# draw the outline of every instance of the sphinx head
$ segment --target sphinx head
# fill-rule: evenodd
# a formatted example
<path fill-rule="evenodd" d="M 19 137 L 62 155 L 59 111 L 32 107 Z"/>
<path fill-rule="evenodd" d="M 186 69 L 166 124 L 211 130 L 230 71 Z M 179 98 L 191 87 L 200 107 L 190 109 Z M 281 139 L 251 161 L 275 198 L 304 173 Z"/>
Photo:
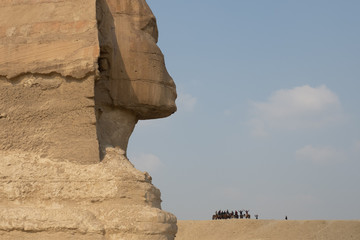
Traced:
<path fill-rule="evenodd" d="M 161 51 L 157 45 L 158 35 L 158 31 L 155 18 L 145 0 L 102 0 L 101 20 L 100 27 L 100 45 L 102 54 L 100 68 L 107 81 L 107 88 L 109 92 L 113 106 L 117 107 L 121 107 L 134 112 L 139 119 L 150 119 L 164 117 L 168 116 L 176 111 L 175 98 L 176 100 L 176 87 L 165 66 L 164 57 Z"/>
<path fill-rule="evenodd" d="M 101 52 L 99 62 L 100 77 L 95 86 L 95 101 L 97 113 L 97 125 L 100 149 L 102 145 L 118 146 L 125 150 L 130 136 L 137 120 L 167 117 L 176 111 L 175 101 L 176 97 L 176 87 L 166 69 L 163 54 L 157 45 L 158 31 L 155 18 L 145 0 L 97 0 L 97 14 L 100 48 Z"/>

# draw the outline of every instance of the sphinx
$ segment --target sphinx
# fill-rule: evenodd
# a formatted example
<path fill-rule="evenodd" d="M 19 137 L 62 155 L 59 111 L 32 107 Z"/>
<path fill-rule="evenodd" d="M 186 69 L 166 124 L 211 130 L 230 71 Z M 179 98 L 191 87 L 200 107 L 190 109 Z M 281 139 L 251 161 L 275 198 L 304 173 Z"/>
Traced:
<path fill-rule="evenodd" d="M 16 1 L 1 3 L 0 38 L 0 113 L 8 118 L 1 117 L 0 150 L 19 150 L 35 152 L 58 161 L 67 161 L 84 164 L 98 163 L 104 157 L 106 148 L 115 147 L 126 151 L 129 138 L 138 120 L 167 117 L 176 111 L 176 88 L 174 82 L 166 70 L 163 54 L 157 45 L 158 33 L 155 18 L 145 0 L 92 0 L 84 7 L 82 1 L 57 1 L 38 4 L 35 0 L 20 4 Z M 22 18 L 14 19 L 13 14 L 26 12 Z M 73 9 L 81 9 L 75 14 Z M 32 11 L 26 10 L 28 6 Z"/>
<path fill-rule="evenodd" d="M 161 209 L 160 191 L 153 184 L 149 174 L 135 169 L 126 155 L 128 141 L 138 121 L 167 117 L 175 112 L 176 86 L 166 69 L 163 54 L 157 45 L 158 31 L 155 18 L 145 0 L 56 0 L 50 1 L 24 0 L 13 0 L 0 2 L 0 204 L 0 239 L 107 239 L 134 239 L 167 240 L 174 239 L 177 229 L 175 216 Z"/>
<path fill-rule="evenodd" d="M 97 5 L 97 18 L 99 29 L 100 54 L 99 63 L 100 77 L 95 84 L 95 104 L 97 120 L 97 129 L 99 141 L 101 159 L 104 155 L 107 146 L 119 147 L 126 151 L 128 140 L 138 119 L 150 119 L 166 117 L 175 112 L 176 87 L 173 80 L 167 72 L 162 52 L 156 44 L 158 40 L 158 31 L 155 18 L 145 0 L 98 0 Z"/>

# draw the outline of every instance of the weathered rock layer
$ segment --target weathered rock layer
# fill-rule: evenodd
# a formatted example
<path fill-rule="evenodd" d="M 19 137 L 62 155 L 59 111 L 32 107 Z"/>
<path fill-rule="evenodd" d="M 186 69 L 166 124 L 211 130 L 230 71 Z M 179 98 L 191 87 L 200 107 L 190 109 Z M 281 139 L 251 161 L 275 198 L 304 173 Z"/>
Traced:
<path fill-rule="evenodd" d="M 174 239 L 177 229 L 175 216 L 161 210 L 160 191 L 152 185 L 150 176 L 135 169 L 126 157 L 128 140 L 138 120 L 165 117 L 177 110 L 175 104 L 176 92 L 175 85 L 166 70 L 162 53 L 156 45 L 157 39 L 156 21 L 145 0 L 56 0 L 50 1 L 28 0 L 2 0 L 0 4 L 0 201 L 0 239 L 151 239 L 167 240 Z"/>
<path fill-rule="evenodd" d="M 137 171 L 121 152 L 114 150 L 109 150 L 107 156 L 101 164 L 81 165 L 72 163 L 56 162 L 28 153 L 0 152 L 0 169 L 8 170 L 1 174 L 0 187 L 0 239 L 20 239 L 16 236 L 24 236 L 25 239 L 28 234 L 38 239 L 48 239 L 50 233 L 53 239 L 173 239 L 177 230 L 175 216 L 160 209 L 160 191 L 151 184 L 151 178 L 148 174 Z"/>
<path fill-rule="evenodd" d="M 94 107 L 94 82 L 96 78 L 97 64 L 99 53 L 98 33 L 95 8 L 95 1 L 30 1 L 0 1 L 0 116 L 0 150 L 16 150 L 33 152 L 55 160 L 64 160 L 83 163 L 98 163 L 98 144 L 96 138 Z"/>

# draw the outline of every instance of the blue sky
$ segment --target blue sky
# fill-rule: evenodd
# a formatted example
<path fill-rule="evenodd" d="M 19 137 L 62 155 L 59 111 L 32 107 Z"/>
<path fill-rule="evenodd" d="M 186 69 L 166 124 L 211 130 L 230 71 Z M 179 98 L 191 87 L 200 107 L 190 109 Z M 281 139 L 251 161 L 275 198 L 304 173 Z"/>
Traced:
<path fill-rule="evenodd" d="M 172 212 L 181 220 L 194 219 L 210 219 L 215 210 L 231 210 L 250 209 L 250 213 L 257 214 L 264 219 L 283 219 L 286 215 L 291 219 L 360 219 L 360 109 L 358 105 L 360 96 L 360 1 L 344 0 L 272 0 L 228 0 L 224 1 L 147 0 L 157 18 L 160 35 L 159 45 L 165 56 L 167 68 L 177 84 L 178 98 L 178 112 L 167 119 L 141 121 L 137 126 L 129 142 L 128 155 L 136 167 L 151 174 L 154 184 L 162 191 L 163 209 Z"/>

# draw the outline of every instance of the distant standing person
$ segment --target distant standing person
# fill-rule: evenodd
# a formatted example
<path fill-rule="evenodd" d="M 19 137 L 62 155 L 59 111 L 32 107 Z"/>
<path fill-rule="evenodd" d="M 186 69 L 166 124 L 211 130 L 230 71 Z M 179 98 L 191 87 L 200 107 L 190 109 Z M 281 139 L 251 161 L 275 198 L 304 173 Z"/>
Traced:
<path fill-rule="evenodd" d="M 285 220 L 288 220 L 288 218 L 289 217 L 285 216 Z"/>

